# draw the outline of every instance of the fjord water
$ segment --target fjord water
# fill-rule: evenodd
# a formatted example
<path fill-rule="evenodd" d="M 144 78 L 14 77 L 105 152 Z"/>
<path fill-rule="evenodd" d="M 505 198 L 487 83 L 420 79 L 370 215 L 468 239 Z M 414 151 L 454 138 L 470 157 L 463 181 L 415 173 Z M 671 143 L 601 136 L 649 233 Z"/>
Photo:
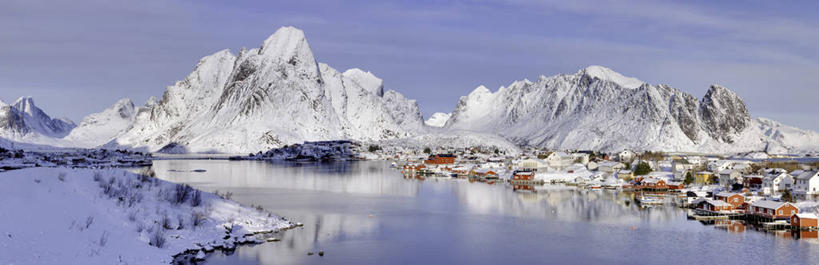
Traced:
<path fill-rule="evenodd" d="M 240 247 L 232 254 L 216 253 L 209 255 L 206 264 L 543 264 L 658 264 L 809 264 L 819 260 L 819 243 L 814 239 L 793 240 L 791 233 L 764 233 L 749 227 L 738 232 L 734 228 L 722 229 L 687 220 L 685 211 L 671 206 L 642 209 L 635 205 L 630 194 L 616 191 L 589 191 L 550 185 L 536 187 L 537 193 L 513 191 L 511 187 L 444 178 L 406 179 L 385 161 L 293 164 L 252 161 L 199 160 L 156 160 L 153 167 L 158 177 L 209 191 L 233 192 L 233 199 L 248 205 L 257 205 L 293 221 L 304 223 L 304 227 L 280 233 L 281 241 Z M 306 255 L 324 250 L 326 256 Z"/>

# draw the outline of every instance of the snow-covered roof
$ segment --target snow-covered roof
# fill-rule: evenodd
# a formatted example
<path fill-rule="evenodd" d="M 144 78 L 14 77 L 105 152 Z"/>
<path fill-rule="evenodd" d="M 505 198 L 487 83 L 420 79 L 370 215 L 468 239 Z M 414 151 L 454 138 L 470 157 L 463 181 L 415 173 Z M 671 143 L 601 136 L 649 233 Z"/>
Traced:
<path fill-rule="evenodd" d="M 815 171 L 806 171 L 804 172 L 803 172 L 797 176 L 797 179 L 803 179 L 803 180 L 812 178 L 818 176 L 819 176 L 819 172 Z"/>
<path fill-rule="evenodd" d="M 801 219 L 819 219 L 816 214 L 810 213 L 797 213 L 796 216 Z"/>
<path fill-rule="evenodd" d="M 716 196 L 721 197 L 729 197 L 735 195 L 741 195 L 741 194 L 730 192 L 720 192 L 716 194 Z"/>
<path fill-rule="evenodd" d="M 731 206 L 733 206 L 732 205 L 726 202 L 721 200 L 705 199 L 706 202 L 712 205 L 720 207 Z"/>
<path fill-rule="evenodd" d="M 766 200 L 760 200 L 751 203 L 751 206 L 762 208 L 771 209 L 776 209 L 781 207 L 786 204 L 786 202 L 782 202 Z"/>

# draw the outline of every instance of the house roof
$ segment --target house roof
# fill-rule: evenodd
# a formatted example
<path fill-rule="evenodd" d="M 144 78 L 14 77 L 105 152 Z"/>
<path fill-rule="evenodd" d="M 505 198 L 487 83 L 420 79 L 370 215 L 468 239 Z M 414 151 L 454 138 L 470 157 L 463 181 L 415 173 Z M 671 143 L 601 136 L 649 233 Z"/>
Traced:
<path fill-rule="evenodd" d="M 812 178 L 816 176 L 819 176 L 819 172 L 815 171 L 807 171 L 803 172 L 797 176 L 797 179 L 808 179 Z"/>
<path fill-rule="evenodd" d="M 705 199 L 705 202 L 712 205 L 720 207 L 725 206 L 732 206 L 732 205 L 726 202 L 721 200 Z"/>
<path fill-rule="evenodd" d="M 723 197 L 729 197 L 735 195 L 741 195 L 741 194 L 729 192 L 720 192 L 716 194 L 716 196 Z"/>
<path fill-rule="evenodd" d="M 797 213 L 796 216 L 801 219 L 819 219 L 819 217 L 816 215 L 812 213 Z"/>
<path fill-rule="evenodd" d="M 759 201 L 752 202 L 751 205 L 752 206 L 769 209 L 776 209 L 781 207 L 787 203 L 785 202 L 781 202 L 765 200 L 757 200 Z"/>

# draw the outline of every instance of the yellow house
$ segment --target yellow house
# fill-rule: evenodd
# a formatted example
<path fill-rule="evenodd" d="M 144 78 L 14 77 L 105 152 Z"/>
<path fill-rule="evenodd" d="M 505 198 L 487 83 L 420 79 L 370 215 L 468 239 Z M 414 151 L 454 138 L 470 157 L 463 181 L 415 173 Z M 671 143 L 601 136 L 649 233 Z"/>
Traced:
<path fill-rule="evenodd" d="M 697 172 L 695 175 L 695 179 L 694 183 L 697 185 L 707 185 L 712 183 L 714 174 L 712 172 L 704 171 L 700 171 L 702 172 Z"/>

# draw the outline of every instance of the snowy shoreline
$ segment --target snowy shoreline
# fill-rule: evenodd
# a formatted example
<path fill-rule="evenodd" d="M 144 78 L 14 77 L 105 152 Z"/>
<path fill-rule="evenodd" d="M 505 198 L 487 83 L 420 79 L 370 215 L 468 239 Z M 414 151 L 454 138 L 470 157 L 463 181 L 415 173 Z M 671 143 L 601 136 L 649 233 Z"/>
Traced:
<path fill-rule="evenodd" d="M 55 167 L 51 168 L 31 168 L 1 172 L 0 177 L 4 184 L 0 186 L 0 244 L 3 250 L 0 254 L 0 264 L 53 264 L 66 262 L 78 264 L 168 264 L 179 258 L 187 260 L 203 260 L 206 252 L 217 250 L 232 250 L 238 245 L 274 241 L 272 233 L 296 227 L 294 223 L 258 208 L 246 207 L 215 194 L 200 191 L 185 185 L 175 184 L 152 177 L 150 171 L 136 174 L 123 169 L 77 169 Z"/>

